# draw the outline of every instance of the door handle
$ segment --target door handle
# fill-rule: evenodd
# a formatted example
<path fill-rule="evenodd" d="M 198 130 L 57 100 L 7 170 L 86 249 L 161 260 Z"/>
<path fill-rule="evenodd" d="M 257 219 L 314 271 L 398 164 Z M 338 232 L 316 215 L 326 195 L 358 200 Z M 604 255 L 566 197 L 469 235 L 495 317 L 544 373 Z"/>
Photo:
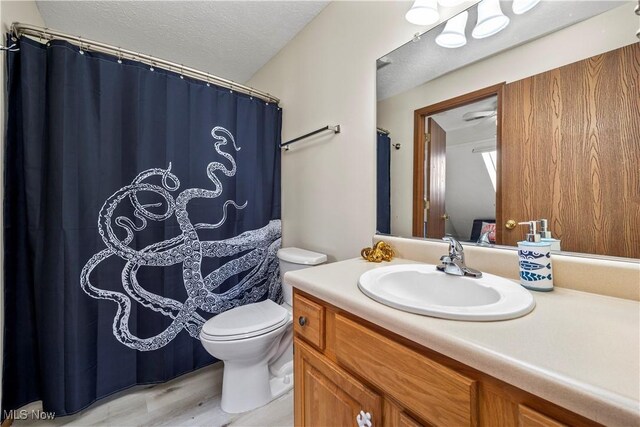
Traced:
<path fill-rule="evenodd" d="M 515 228 L 517 224 L 518 223 L 514 220 L 510 219 L 506 221 L 505 226 L 506 229 L 511 230 Z"/>
<path fill-rule="evenodd" d="M 449 219 L 449 215 L 445 213 L 445 214 L 441 216 L 441 219 L 445 220 L 443 221 L 448 221 Z"/>

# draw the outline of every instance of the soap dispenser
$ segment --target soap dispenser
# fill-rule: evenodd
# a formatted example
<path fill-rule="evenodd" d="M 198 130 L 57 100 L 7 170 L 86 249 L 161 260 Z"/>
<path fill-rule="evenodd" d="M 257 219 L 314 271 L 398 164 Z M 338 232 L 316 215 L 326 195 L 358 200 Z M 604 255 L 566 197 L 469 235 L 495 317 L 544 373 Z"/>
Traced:
<path fill-rule="evenodd" d="M 541 241 L 550 243 L 552 251 L 559 252 L 561 251 L 561 247 L 560 240 L 553 238 L 548 226 L 548 219 L 540 219 L 539 221 L 540 225 L 540 229 Z"/>
<path fill-rule="evenodd" d="M 522 286 L 530 290 L 543 291 L 553 291 L 553 280 L 551 258 L 551 242 L 543 242 L 540 234 L 537 230 L 537 225 L 538 221 L 526 221 L 518 224 L 529 226 L 529 231 L 526 236 L 525 240 L 518 242 L 518 250 L 520 274 L 520 282 Z"/>

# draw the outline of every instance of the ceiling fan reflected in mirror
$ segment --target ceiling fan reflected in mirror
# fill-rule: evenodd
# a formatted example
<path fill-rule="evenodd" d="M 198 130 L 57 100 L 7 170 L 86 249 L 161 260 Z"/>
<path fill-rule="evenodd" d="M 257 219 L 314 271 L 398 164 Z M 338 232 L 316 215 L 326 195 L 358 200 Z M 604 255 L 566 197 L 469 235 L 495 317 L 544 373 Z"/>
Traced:
<path fill-rule="evenodd" d="M 462 119 L 466 122 L 476 122 L 476 125 L 480 126 L 489 123 L 496 123 L 497 119 L 497 104 L 494 104 L 494 107 L 491 109 L 487 109 L 472 111 L 463 114 Z"/>

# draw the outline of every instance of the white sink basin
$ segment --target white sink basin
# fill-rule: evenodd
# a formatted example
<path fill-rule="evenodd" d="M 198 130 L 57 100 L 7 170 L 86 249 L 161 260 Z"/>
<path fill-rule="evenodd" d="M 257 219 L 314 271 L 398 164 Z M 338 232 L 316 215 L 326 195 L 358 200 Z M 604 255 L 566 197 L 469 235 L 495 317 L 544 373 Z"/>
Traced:
<path fill-rule="evenodd" d="M 533 310 L 535 302 L 530 292 L 517 283 L 485 272 L 481 278 L 462 277 L 446 274 L 437 270 L 435 265 L 421 264 L 405 264 L 378 268 L 365 273 L 359 278 L 358 286 L 363 293 L 376 301 L 394 308 L 413 313 L 448 319 L 475 321 L 487 321 L 511 319 L 522 316 Z"/>

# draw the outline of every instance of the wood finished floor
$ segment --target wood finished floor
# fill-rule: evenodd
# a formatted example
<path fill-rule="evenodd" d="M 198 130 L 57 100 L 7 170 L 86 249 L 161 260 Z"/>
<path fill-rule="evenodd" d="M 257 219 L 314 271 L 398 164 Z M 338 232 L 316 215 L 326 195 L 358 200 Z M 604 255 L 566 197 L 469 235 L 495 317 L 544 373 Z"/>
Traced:
<path fill-rule="evenodd" d="M 220 407 L 220 401 L 222 381 L 222 363 L 214 365 L 180 377 L 167 383 L 148 386 L 139 386 L 99 401 L 77 414 L 46 421 L 30 419 L 14 421 L 13 425 L 18 427 L 27 426 L 49 427 L 58 426 L 183 426 L 232 427 L 293 427 L 293 395 L 291 391 L 265 406 L 244 414 L 226 414 Z M 23 408 L 29 411 L 42 408 L 39 402 Z"/>

